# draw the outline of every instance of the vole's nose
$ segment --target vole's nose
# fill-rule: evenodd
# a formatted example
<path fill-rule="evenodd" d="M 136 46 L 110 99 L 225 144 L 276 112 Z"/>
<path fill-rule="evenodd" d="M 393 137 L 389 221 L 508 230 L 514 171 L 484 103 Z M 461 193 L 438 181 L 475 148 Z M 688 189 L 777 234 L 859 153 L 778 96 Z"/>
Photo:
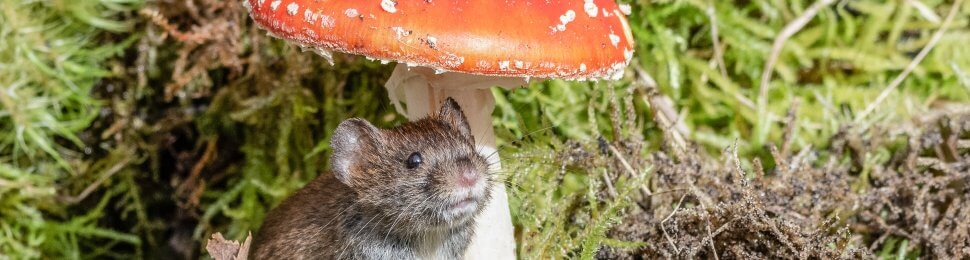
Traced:
<path fill-rule="evenodd" d="M 482 178 L 482 173 L 476 169 L 470 159 L 466 157 L 460 157 L 456 163 L 456 167 L 457 171 L 455 176 L 454 176 L 457 186 L 464 188 L 471 187 L 475 186 Z"/>
<path fill-rule="evenodd" d="M 464 169 L 458 174 L 457 179 L 458 184 L 462 187 L 470 187 L 475 186 L 479 182 L 481 178 L 481 174 L 477 170 L 471 169 Z"/>

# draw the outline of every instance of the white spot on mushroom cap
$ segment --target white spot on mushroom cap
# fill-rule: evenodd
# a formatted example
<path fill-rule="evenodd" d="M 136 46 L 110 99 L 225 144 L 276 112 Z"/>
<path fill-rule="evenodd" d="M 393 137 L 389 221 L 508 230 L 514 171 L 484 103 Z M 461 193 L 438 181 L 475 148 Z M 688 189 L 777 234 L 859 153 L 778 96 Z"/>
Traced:
<path fill-rule="evenodd" d="M 318 14 L 321 26 L 326 28 L 330 28 L 334 27 L 335 24 L 335 20 L 331 17 L 327 15 L 323 14 Z"/>
<path fill-rule="evenodd" d="M 270 5 L 271 10 L 274 11 L 278 8 L 281 3 L 281 0 L 274 0 Z"/>
<path fill-rule="evenodd" d="M 404 37 L 408 36 L 412 33 L 411 32 L 401 27 L 391 27 L 391 30 L 395 32 L 396 36 L 397 39 L 400 40 Z"/>
<path fill-rule="evenodd" d="M 304 30 L 304 34 L 311 39 L 317 39 L 318 37 L 318 36 L 315 31 L 309 28 L 305 28 Z"/>
<path fill-rule="evenodd" d="M 580 72 L 585 72 L 587 69 L 587 67 L 585 63 L 581 63 L 579 68 Z"/>
<path fill-rule="evenodd" d="M 397 11 L 396 6 L 397 3 L 393 0 L 382 0 L 380 6 L 381 4 L 382 9 L 390 13 L 394 13 Z"/>
<path fill-rule="evenodd" d="M 632 13 L 632 9 L 630 5 L 628 4 L 620 4 L 619 7 L 620 11 L 624 14 L 626 15 L 630 15 Z"/>
<path fill-rule="evenodd" d="M 585 0 L 584 6 L 584 10 L 587 14 L 588 16 L 593 17 L 597 17 L 598 12 L 597 11 L 597 7 L 593 0 Z"/>
<path fill-rule="evenodd" d="M 312 24 L 316 22 L 314 21 L 318 18 L 317 17 L 310 9 L 305 9 L 304 14 L 304 18 L 305 22 Z"/>
<path fill-rule="evenodd" d="M 295 2 L 291 2 L 291 3 L 287 5 L 287 13 L 292 16 L 292 15 L 296 15 L 297 12 L 299 8 L 299 5 Z"/>
<path fill-rule="evenodd" d="M 523 69 L 525 68 L 525 64 L 524 62 L 520 60 L 516 60 L 514 63 L 515 67 L 519 69 Z"/>
<path fill-rule="evenodd" d="M 611 32 L 608 36 L 611 43 L 614 47 L 618 47 L 618 45 L 620 41 L 621 40 L 619 36 L 614 34 Z"/>
<path fill-rule="evenodd" d="M 345 13 L 346 16 L 351 17 L 357 17 L 359 14 L 357 10 L 353 8 L 348 8 L 350 9 L 346 9 L 344 13 Z"/>
<path fill-rule="evenodd" d="M 428 36 L 427 38 L 427 42 L 431 48 L 435 48 L 437 43 L 437 39 L 436 38 L 432 36 Z"/>
<path fill-rule="evenodd" d="M 576 16 L 575 12 L 572 10 L 567 10 L 566 13 L 561 16 L 560 15 L 560 20 L 564 25 L 575 20 Z"/>
<path fill-rule="evenodd" d="M 576 13 L 572 10 L 568 10 L 564 13 L 566 14 L 561 15 L 559 19 L 560 19 L 561 23 L 553 27 L 553 32 L 560 31 L 565 31 L 566 27 L 567 24 L 575 20 L 576 16 Z"/>
<path fill-rule="evenodd" d="M 476 63 L 477 67 L 481 69 L 489 69 L 491 67 L 489 63 L 490 62 L 488 62 L 484 60 L 481 60 Z"/>
<path fill-rule="evenodd" d="M 502 70 L 507 70 L 509 69 L 510 61 L 499 61 L 499 69 Z"/>
<path fill-rule="evenodd" d="M 607 8 L 602 8 L 601 10 L 604 17 L 609 17 L 611 13 L 611 12 L 606 9 Z"/>

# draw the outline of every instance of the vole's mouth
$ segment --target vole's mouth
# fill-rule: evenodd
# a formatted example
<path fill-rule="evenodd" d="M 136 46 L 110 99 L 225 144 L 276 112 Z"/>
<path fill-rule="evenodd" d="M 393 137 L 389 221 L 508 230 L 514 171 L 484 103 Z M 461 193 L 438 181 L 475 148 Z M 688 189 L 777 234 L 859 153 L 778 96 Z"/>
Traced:
<path fill-rule="evenodd" d="M 477 204 L 477 200 L 471 197 L 468 197 L 455 203 L 450 207 L 450 209 L 455 210 L 460 210 L 466 208 L 471 208 Z"/>
<path fill-rule="evenodd" d="M 475 212 L 477 212 L 479 205 L 479 201 L 476 197 L 472 196 L 468 196 L 448 205 L 443 211 L 444 215 L 448 222 L 452 222 L 453 224 L 462 223 L 466 220 L 473 216 Z"/>
<path fill-rule="evenodd" d="M 467 197 L 454 203 L 449 206 L 447 210 L 456 215 L 459 215 L 463 213 L 474 211 L 475 207 L 477 206 L 478 202 L 474 197 Z"/>

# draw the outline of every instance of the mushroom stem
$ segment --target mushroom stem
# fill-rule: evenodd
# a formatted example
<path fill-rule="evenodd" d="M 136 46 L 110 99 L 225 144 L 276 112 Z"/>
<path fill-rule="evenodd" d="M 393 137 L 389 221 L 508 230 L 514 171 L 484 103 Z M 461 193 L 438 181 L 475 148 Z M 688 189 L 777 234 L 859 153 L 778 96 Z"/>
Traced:
<path fill-rule="evenodd" d="M 496 148 L 495 139 L 491 117 L 495 104 L 490 88 L 496 86 L 511 88 L 527 84 L 523 78 L 486 76 L 449 72 L 438 73 L 431 69 L 420 67 L 409 67 L 399 63 L 385 85 L 388 90 L 390 98 L 398 112 L 407 116 L 409 120 L 417 120 L 426 117 L 448 97 L 453 98 L 461 107 L 468 121 L 478 149 L 491 165 L 489 170 L 495 173 L 500 172 L 501 164 Z M 487 257 L 491 259 L 514 259 L 515 242 L 505 186 L 500 182 L 492 188 L 490 201 L 482 213 L 477 218 L 475 235 L 466 253 L 466 259 L 475 259 Z M 406 108 L 401 103 L 403 98 Z"/>

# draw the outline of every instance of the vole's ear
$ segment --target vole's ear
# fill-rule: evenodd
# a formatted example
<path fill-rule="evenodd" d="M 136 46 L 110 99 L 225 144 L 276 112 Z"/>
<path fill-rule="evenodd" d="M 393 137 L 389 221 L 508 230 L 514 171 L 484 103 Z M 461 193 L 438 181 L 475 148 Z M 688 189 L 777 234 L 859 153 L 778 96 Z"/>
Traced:
<path fill-rule="evenodd" d="M 450 97 L 448 97 L 443 103 L 437 115 L 437 118 L 447 123 L 456 129 L 465 137 L 474 142 L 470 127 L 464 114 L 460 107 L 455 100 Z"/>
<path fill-rule="evenodd" d="M 354 168 L 364 156 L 359 155 L 366 152 L 373 152 L 367 150 L 374 149 L 380 140 L 380 134 L 379 130 L 367 121 L 359 118 L 352 118 L 344 121 L 337 127 L 331 139 L 331 146 L 333 153 L 330 159 L 332 170 L 337 179 L 344 183 L 349 185 L 354 178 L 361 177 L 354 174 Z"/>

